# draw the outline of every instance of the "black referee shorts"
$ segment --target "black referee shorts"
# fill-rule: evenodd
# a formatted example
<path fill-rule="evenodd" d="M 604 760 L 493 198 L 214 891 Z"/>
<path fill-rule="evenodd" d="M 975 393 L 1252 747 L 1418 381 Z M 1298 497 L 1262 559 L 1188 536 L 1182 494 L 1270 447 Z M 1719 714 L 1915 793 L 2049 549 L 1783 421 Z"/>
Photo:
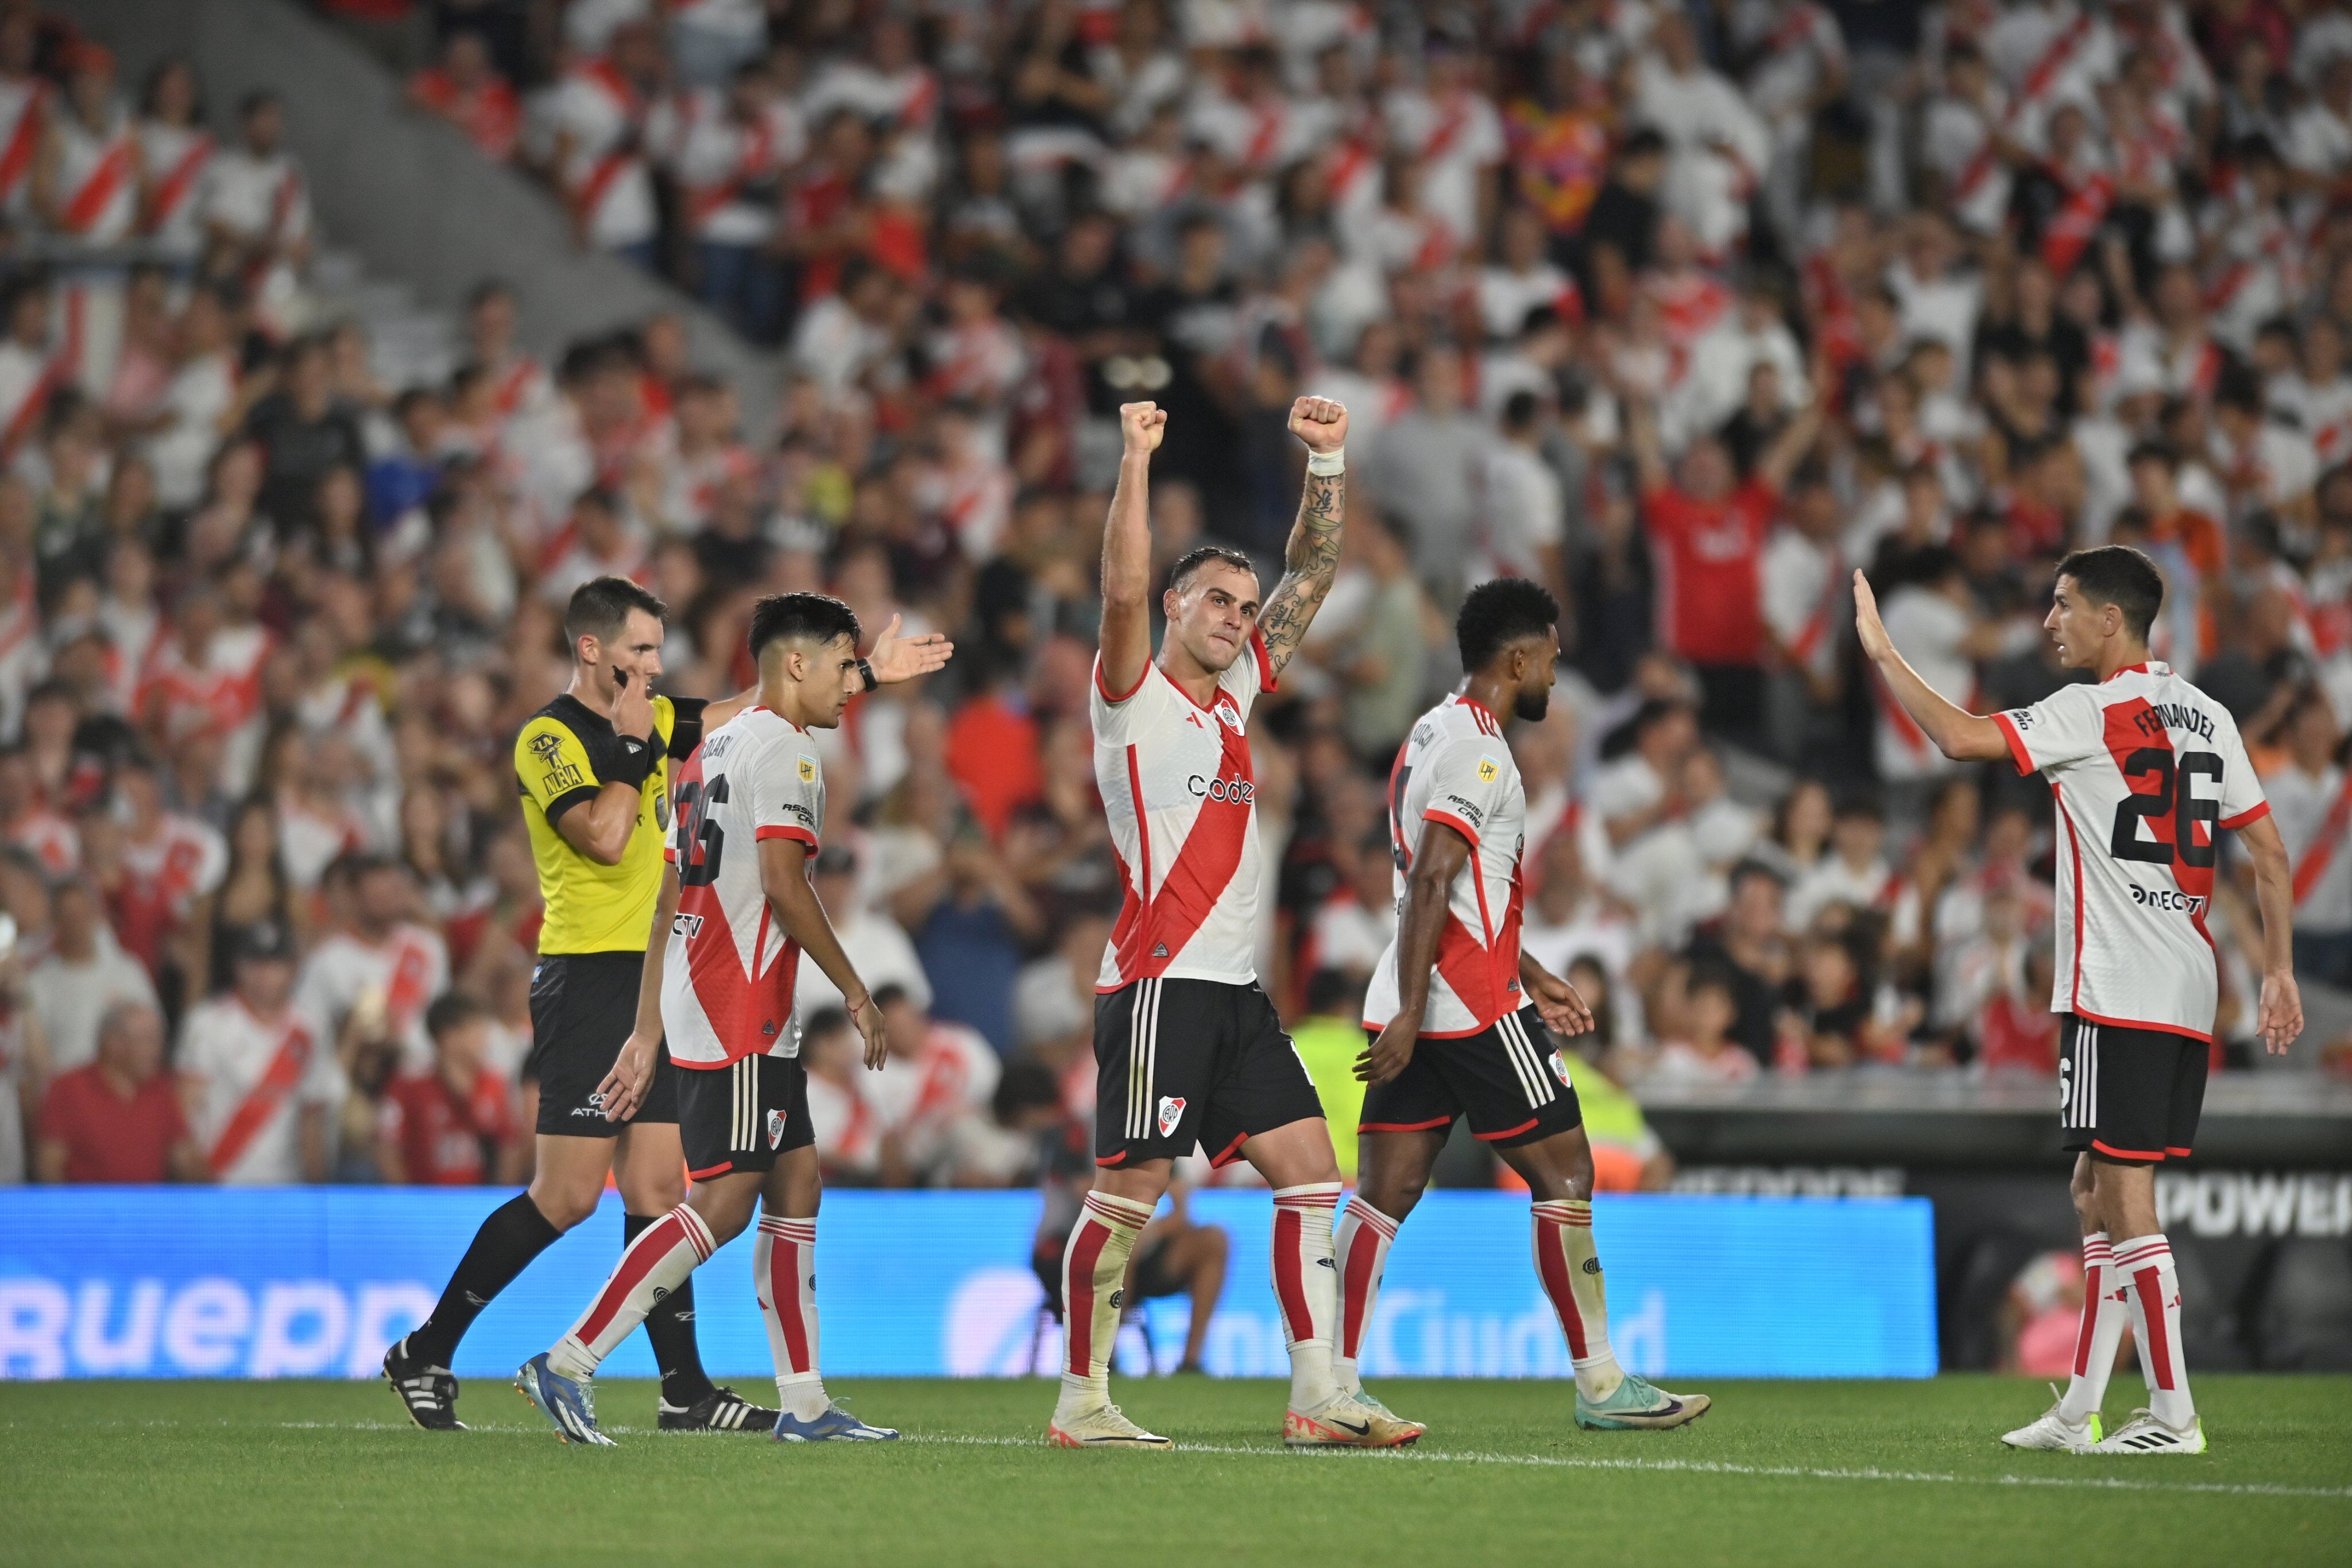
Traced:
<path fill-rule="evenodd" d="M 635 1123 L 677 1122 L 677 1074 L 665 1046 L 657 1058 L 653 1082 L 631 1122 L 607 1121 L 599 1090 L 633 1029 L 644 962 L 642 952 L 541 955 L 533 974 L 530 995 L 533 1042 L 521 1073 L 541 1085 L 536 1130 L 540 1134 L 610 1138 Z"/>
<path fill-rule="evenodd" d="M 1360 1118 L 1359 1134 L 1426 1131 L 1444 1134 L 1457 1117 L 1466 1116 L 1474 1137 L 1505 1148 L 1534 1142 L 1581 1125 L 1580 1105 L 1559 1051 L 1531 1004 L 1470 1037 L 1420 1039 L 1404 1071 L 1394 1079 L 1368 1088 Z M 1381 1030 L 1367 1027 L 1367 1040 L 1377 1039 Z"/>
<path fill-rule="evenodd" d="M 2093 1022 L 2072 1013 L 2063 1016 L 2059 1063 L 2063 1147 L 2118 1163 L 2153 1165 L 2190 1155 L 2200 1116 L 2210 1051 L 2209 1042 L 2178 1034 Z"/>

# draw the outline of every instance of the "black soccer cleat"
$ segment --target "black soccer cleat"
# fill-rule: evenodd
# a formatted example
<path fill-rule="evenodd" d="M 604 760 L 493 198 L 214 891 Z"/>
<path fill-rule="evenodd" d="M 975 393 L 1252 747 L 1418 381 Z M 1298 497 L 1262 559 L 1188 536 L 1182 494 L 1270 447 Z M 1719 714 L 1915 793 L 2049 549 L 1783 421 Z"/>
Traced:
<path fill-rule="evenodd" d="M 467 1429 L 456 1418 L 454 1407 L 458 1390 L 458 1383 L 447 1367 L 426 1365 L 408 1354 L 406 1337 L 389 1346 L 382 1364 L 385 1377 L 417 1427 L 429 1431 L 460 1431 Z"/>
<path fill-rule="evenodd" d="M 658 1428 L 667 1431 L 694 1432 L 715 1431 L 747 1431 L 766 1434 L 773 1429 L 781 1412 L 753 1405 L 739 1396 L 730 1387 L 718 1387 L 690 1406 L 680 1408 L 663 1401 L 658 1408 Z"/>

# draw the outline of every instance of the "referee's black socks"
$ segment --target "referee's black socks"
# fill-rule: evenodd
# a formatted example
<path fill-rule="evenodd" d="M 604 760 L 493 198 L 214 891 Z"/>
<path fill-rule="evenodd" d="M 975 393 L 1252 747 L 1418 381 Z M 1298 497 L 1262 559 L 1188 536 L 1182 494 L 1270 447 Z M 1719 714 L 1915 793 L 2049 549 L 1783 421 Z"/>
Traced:
<path fill-rule="evenodd" d="M 525 1191 L 485 1218 L 429 1318 L 408 1336 L 408 1354 L 429 1365 L 448 1366 L 459 1341 L 487 1304 L 562 1234 L 539 1210 Z"/>
<path fill-rule="evenodd" d="M 694 1324 L 693 1285 L 690 1276 L 653 1307 L 644 1323 L 660 1374 L 662 1403 L 675 1409 L 687 1409 L 716 1391 L 700 1363 Z M 625 1214 L 624 1250 L 645 1230 L 664 1217 Z"/>

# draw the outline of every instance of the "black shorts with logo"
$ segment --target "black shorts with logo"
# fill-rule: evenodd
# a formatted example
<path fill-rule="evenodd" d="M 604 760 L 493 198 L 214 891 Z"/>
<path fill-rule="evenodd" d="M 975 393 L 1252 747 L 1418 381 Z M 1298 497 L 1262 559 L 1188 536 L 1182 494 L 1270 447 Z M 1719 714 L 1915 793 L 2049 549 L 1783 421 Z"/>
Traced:
<path fill-rule="evenodd" d="M 2163 1031 L 2096 1023 L 2070 1013 L 2063 1017 L 2059 1062 L 2062 1130 L 2064 1148 L 2123 1163 L 2155 1164 L 2190 1155 L 2200 1116 L 2211 1047 L 2204 1040 Z"/>
<path fill-rule="evenodd" d="M 681 1140 L 690 1179 L 699 1180 L 731 1172 L 772 1171 L 780 1154 L 814 1145 L 814 1133 L 807 1098 L 805 1069 L 798 1058 L 754 1054 L 719 1068 L 678 1067 L 677 1099 Z"/>
<path fill-rule="evenodd" d="M 1192 978 L 1140 979 L 1096 998 L 1094 1049 L 1097 1064 L 1096 1164 L 1108 1168 L 1187 1155 L 1199 1145 L 1218 1166 L 1237 1158 L 1245 1139 L 1299 1120 L 1322 1117 L 1321 1104 L 1309 1076 L 1262 987 Z"/>
<path fill-rule="evenodd" d="M 633 1029 L 644 962 L 642 952 L 541 955 L 533 973 L 530 994 L 533 1042 L 521 1073 L 541 1086 L 536 1132 L 550 1135 L 614 1137 L 634 1123 L 676 1123 L 677 1116 L 675 1071 L 664 1047 L 644 1102 L 629 1123 L 606 1120 L 599 1090 Z"/>
<path fill-rule="evenodd" d="M 1410 1062 L 1396 1079 L 1368 1088 L 1360 1119 L 1359 1133 L 1449 1131 L 1454 1118 L 1466 1115 L 1474 1137 L 1502 1147 L 1534 1142 L 1581 1125 L 1580 1106 L 1560 1055 L 1535 1007 L 1530 1005 L 1469 1037 L 1419 1039 Z M 1367 1027 L 1367 1040 L 1377 1040 L 1380 1030 Z"/>

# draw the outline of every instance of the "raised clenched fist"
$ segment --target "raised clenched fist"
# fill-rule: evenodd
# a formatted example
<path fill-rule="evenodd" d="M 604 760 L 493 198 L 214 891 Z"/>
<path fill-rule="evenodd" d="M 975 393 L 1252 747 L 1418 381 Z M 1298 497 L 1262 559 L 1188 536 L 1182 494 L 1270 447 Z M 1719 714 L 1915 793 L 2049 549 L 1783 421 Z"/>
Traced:
<path fill-rule="evenodd" d="M 1124 452 L 1129 455 L 1147 455 L 1158 449 L 1163 437 L 1167 416 L 1166 412 L 1149 401 L 1120 405 L 1118 412 Z"/>
<path fill-rule="evenodd" d="M 1348 413 L 1343 404 L 1334 400 L 1303 395 L 1295 401 L 1288 420 L 1288 427 L 1313 453 L 1337 452 L 1343 446 L 1348 426 Z"/>

